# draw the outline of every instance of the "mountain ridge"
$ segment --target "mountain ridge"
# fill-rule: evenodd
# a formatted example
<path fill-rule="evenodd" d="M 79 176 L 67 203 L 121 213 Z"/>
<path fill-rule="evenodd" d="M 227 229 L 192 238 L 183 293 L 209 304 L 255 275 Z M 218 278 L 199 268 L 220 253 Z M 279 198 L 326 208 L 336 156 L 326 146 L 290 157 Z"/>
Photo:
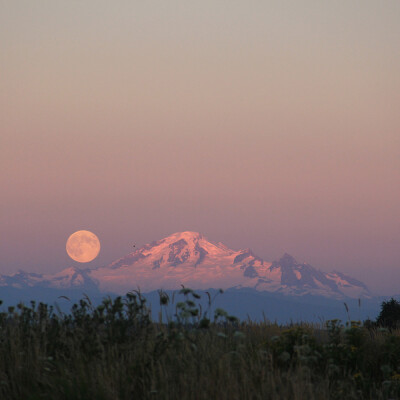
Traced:
<path fill-rule="evenodd" d="M 179 289 L 182 285 L 196 289 L 223 288 L 252 288 L 258 291 L 278 293 L 294 296 L 314 295 L 335 298 L 369 298 L 372 294 L 364 283 L 343 273 L 336 271 L 325 273 L 305 263 L 298 263 L 292 255 L 286 253 L 277 261 L 267 262 L 253 253 L 250 248 L 238 250 L 231 249 L 222 243 L 209 241 L 201 232 L 185 231 L 172 234 L 162 239 L 148 243 L 105 266 L 90 269 L 70 267 L 55 274 L 42 274 L 28 273 L 21 271 L 13 275 L 0 275 L 0 286 L 20 287 L 81 288 L 96 288 L 103 292 L 113 292 L 123 294 L 133 289 L 139 288 L 144 292 L 160 289 L 170 290 Z"/>

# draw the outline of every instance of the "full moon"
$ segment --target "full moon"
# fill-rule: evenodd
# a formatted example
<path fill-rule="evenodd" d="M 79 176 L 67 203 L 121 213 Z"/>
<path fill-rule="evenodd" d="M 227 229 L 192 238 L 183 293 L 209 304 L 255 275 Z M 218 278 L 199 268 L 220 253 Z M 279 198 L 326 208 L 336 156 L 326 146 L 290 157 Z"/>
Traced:
<path fill-rule="evenodd" d="M 96 258 L 99 253 L 100 249 L 100 242 L 97 236 L 93 233 L 89 231 L 84 230 L 80 230 L 70 235 L 67 241 L 66 246 L 66 250 L 69 256 L 74 260 L 78 262 L 83 263 L 89 262 Z"/>

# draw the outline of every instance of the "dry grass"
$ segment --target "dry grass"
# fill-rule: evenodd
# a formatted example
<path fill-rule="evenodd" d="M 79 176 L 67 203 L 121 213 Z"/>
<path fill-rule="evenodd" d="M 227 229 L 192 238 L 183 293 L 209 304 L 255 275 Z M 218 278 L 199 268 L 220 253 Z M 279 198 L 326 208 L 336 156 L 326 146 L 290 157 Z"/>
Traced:
<path fill-rule="evenodd" d="M 197 294 L 186 290 L 186 301 L 177 304 L 176 315 L 153 322 L 145 302 L 140 293 L 130 293 L 125 298 L 105 299 L 101 306 L 94 308 L 87 297 L 72 308 L 71 314 L 56 313 L 45 304 L 18 307 L 0 314 L 0 399 L 69 399 L 123 400 L 128 399 L 288 399 L 300 400 L 325 399 L 400 399 L 400 331 L 369 330 L 355 322 L 348 326 L 342 326 L 339 321 L 328 321 L 327 327 L 308 324 L 281 326 L 267 322 L 259 323 L 246 322 L 241 323 L 221 310 L 215 310 L 214 319 L 209 319 L 209 312 L 203 315 L 196 304 Z M 163 299 L 160 292 L 160 302 L 166 305 L 170 299 Z"/>

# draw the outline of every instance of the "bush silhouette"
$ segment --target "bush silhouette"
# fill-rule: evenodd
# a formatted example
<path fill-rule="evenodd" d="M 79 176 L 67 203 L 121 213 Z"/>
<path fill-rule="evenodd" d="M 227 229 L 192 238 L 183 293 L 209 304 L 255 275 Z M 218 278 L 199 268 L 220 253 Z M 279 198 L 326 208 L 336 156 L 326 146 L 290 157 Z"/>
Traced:
<path fill-rule="evenodd" d="M 376 321 L 377 325 L 383 327 L 390 328 L 388 329 L 393 329 L 400 326 L 400 302 L 392 298 L 388 301 L 382 302 L 381 307 L 381 311 Z"/>

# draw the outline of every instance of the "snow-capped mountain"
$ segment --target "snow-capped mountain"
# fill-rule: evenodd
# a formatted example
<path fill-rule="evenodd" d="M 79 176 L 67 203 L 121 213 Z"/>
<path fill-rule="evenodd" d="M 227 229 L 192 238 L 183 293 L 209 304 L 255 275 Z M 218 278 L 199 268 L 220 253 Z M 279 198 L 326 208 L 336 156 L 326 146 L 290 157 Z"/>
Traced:
<path fill-rule="evenodd" d="M 55 288 L 76 288 L 97 287 L 101 290 L 123 294 L 138 287 L 143 293 L 159 289 L 181 289 L 181 285 L 195 289 L 224 288 L 251 288 L 261 291 L 275 292 L 290 295 L 301 295 L 310 294 L 336 298 L 349 297 L 357 298 L 370 297 L 370 292 L 364 284 L 339 272 L 325 273 L 307 264 L 299 264 L 290 254 L 285 254 L 279 261 L 267 262 L 258 257 L 249 249 L 235 251 L 220 243 L 211 242 L 201 234 L 187 231 L 176 233 L 158 241 L 147 244 L 109 265 L 90 270 L 86 269 L 68 268 L 54 275 L 29 274 L 21 272 L 12 276 L 0 276 L 0 286 L 26 287 L 31 286 L 43 286 Z"/>
<path fill-rule="evenodd" d="M 97 284 L 89 277 L 90 270 L 80 269 L 72 267 L 69 267 L 56 274 L 47 274 L 29 273 L 22 271 L 9 276 L 5 275 L 0 275 L 0 287 L 5 287 L 5 286 L 23 289 L 32 287 L 55 288 L 55 289 L 86 288 L 97 289 Z"/>
<path fill-rule="evenodd" d="M 274 261 L 269 269 L 279 271 L 280 277 L 280 287 L 276 290 L 288 294 L 313 294 L 339 298 L 343 296 L 356 298 L 371 297 L 371 293 L 365 284 L 340 272 L 325 273 L 317 269 L 306 263 L 300 264 L 290 255 L 286 253 L 279 261 Z M 255 287 L 259 290 L 264 290 L 271 291 L 269 288 L 271 282 L 264 283 L 261 277 L 259 284 Z"/>
<path fill-rule="evenodd" d="M 291 255 L 285 254 L 279 261 L 267 262 L 258 257 L 249 249 L 234 251 L 220 242 L 214 243 L 202 235 L 196 232 L 178 232 L 158 241 L 147 244 L 133 252 L 107 266 L 90 271 L 90 277 L 97 282 L 101 290 L 122 293 L 139 287 L 143 292 L 160 289 L 178 289 L 183 285 L 187 287 L 198 289 L 219 288 L 253 288 L 259 291 L 277 292 L 289 295 L 300 295 L 309 294 L 340 298 L 345 296 L 357 298 L 370 296 L 369 289 L 362 283 L 339 272 L 325 273 L 318 270 L 307 264 L 299 264 Z"/>

